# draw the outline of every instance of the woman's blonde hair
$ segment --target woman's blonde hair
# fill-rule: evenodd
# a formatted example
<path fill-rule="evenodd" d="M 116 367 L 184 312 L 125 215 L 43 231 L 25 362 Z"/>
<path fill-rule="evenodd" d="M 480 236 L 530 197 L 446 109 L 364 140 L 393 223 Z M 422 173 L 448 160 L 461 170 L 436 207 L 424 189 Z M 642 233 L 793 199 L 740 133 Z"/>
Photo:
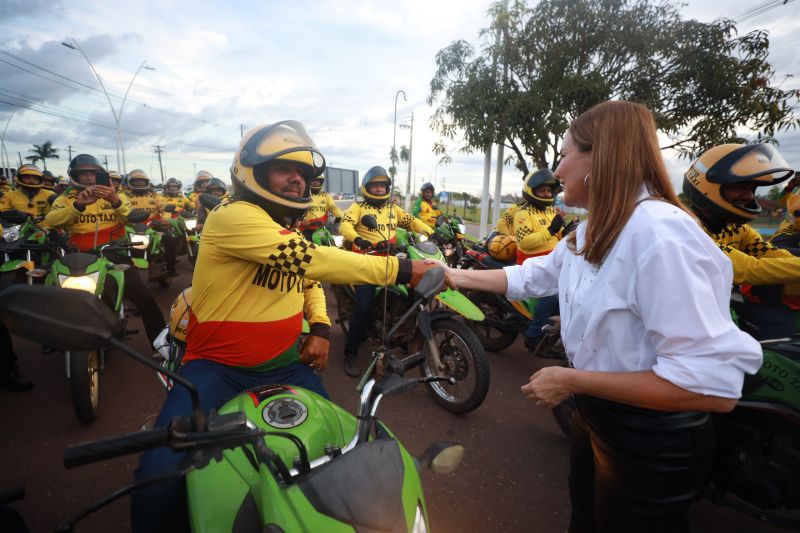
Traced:
<path fill-rule="evenodd" d="M 591 172 L 587 180 L 588 194 L 588 215 L 584 247 L 577 251 L 574 231 L 568 238 L 569 248 L 592 264 L 599 265 L 615 242 L 634 210 L 643 184 L 651 195 L 672 204 L 689 213 L 688 209 L 678 199 L 666 170 L 657 138 L 655 123 L 650 112 L 645 106 L 625 101 L 606 101 L 591 108 L 572 121 L 569 131 L 579 152 L 592 152 Z"/>

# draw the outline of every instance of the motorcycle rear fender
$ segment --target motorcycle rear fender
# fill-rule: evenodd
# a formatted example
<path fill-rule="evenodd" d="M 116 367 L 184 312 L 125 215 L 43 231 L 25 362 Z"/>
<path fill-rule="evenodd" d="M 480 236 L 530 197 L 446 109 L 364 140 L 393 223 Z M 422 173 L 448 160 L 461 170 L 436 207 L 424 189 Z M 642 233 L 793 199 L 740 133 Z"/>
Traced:
<path fill-rule="evenodd" d="M 482 311 L 462 293 L 451 289 L 439 293 L 435 298 L 449 308 L 469 320 L 476 321 L 482 321 L 485 317 Z"/>
<path fill-rule="evenodd" d="M 140 269 L 145 270 L 149 268 L 149 262 L 146 258 L 138 257 L 133 257 L 132 260 L 134 266 L 138 269 Z"/>

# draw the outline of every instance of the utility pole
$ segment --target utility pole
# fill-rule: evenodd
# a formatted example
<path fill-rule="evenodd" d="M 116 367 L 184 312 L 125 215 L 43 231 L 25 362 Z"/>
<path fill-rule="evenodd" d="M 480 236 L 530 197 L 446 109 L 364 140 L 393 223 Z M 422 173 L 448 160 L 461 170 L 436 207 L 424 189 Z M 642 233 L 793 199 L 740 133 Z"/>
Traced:
<path fill-rule="evenodd" d="M 72 159 L 72 146 L 70 145 L 68 145 L 67 150 L 68 148 L 68 153 L 69 161 L 73 160 Z"/>
<path fill-rule="evenodd" d="M 193 163 L 193 175 L 196 176 L 197 174 L 196 165 L 197 167 L 196 163 Z"/>
<path fill-rule="evenodd" d="M 107 170 L 108 168 L 108 157 L 107 155 L 103 155 L 105 166 Z M 71 158 L 70 159 L 71 161 Z"/>
<path fill-rule="evenodd" d="M 161 156 L 162 152 L 165 147 L 164 146 L 156 145 L 157 146 L 153 146 L 154 152 L 158 154 L 159 166 L 160 172 L 161 182 L 163 185 L 164 179 L 164 172 L 162 164 L 162 160 Z"/>
<path fill-rule="evenodd" d="M 243 135 L 244 125 L 242 124 L 240 124 L 240 138 L 244 136 Z"/>
<path fill-rule="evenodd" d="M 401 124 L 400 127 L 410 129 L 409 155 L 408 166 L 408 176 L 406 184 L 406 195 L 404 205 L 404 209 L 408 212 L 410 212 L 411 188 L 411 174 L 412 168 L 413 146 L 413 135 L 414 115 L 412 111 L 411 118 L 411 122 L 410 126 Z"/>
<path fill-rule="evenodd" d="M 22 156 L 20 151 L 18 151 L 19 163 L 20 168 L 23 164 Z"/>

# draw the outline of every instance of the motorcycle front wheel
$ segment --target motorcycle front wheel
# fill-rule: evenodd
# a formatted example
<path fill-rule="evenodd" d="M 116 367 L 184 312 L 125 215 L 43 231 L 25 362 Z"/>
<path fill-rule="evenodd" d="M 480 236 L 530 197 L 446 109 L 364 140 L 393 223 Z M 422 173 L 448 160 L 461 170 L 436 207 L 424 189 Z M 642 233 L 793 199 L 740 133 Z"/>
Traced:
<path fill-rule="evenodd" d="M 444 409 L 457 414 L 466 413 L 476 409 L 482 404 L 488 392 L 490 381 L 490 367 L 483 347 L 473 332 L 461 322 L 450 319 L 436 320 L 432 325 L 432 340 L 438 348 L 441 362 L 441 367 L 437 368 L 430 350 L 429 341 L 423 341 L 422 351 L 425 357 L 420 367 L 420 372 L 423 377 L 453 377 L 457 380 L 454 386 L 442 381 L 427 383 L 428 389 L 436 403 Z"/>
<path fill-rule="evenodd" d="M 100 358 L 99 350 L 94 349 L 89 351 L 74 351 L 68 352 L 70 373 L 70 386 L 73 406 L 77 417 L 83 424 L 90 424 L 96 419 L 99 402 Z"/>
<path fill-rule="evenodd" d="M 332 285 L 333 290 L 337 307 L 337 321 L 345 337 L 347 337 L 349 333 L 350 319 L 355 308 L 355 302 L 352 296 L 344 286 L 338 285 Z"/>

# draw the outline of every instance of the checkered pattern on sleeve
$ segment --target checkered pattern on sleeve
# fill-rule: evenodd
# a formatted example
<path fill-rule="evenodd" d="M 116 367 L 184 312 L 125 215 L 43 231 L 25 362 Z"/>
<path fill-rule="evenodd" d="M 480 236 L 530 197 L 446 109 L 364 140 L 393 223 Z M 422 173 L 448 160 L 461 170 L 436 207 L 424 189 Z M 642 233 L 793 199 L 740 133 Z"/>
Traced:
<path fill-rule="evenodd" d="M 308 242 L 303 239 L 292 239 L 277 246 L 278 253 L 270 255 L 268 260 L 275 268 L 304 277 L 307 265 L 311 262 L 312 256 L 309 251 L 315 249 L 316 245 Z"/>
<path fill-rule="evenodd" d="M 777 249 L 772 244 L 766 241 L 762 240 L 756 240 L 756 241 L 749 243 L 743 247 L 742 246 L 742 251 L 747 254 L 758 258 L 764 255 L 768 252 Z"/>

